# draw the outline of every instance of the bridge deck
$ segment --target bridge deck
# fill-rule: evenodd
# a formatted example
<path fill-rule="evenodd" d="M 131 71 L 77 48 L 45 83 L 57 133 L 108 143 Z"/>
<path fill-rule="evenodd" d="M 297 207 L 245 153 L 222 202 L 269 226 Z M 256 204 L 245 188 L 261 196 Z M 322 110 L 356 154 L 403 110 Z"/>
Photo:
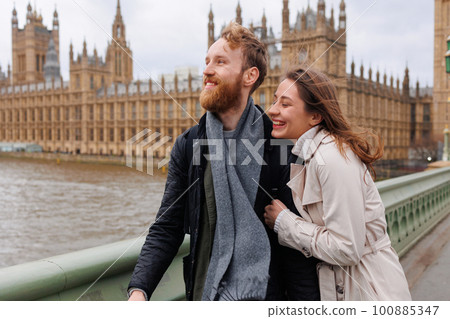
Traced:
<path fill-rule="evenodd" d="M 413 300 L 422 301 L 446 301 L 450 300 L 450 278 L 448 275 L 448 268 L 450 264 L 450 214 L 444 219 L 438 225 L 401 259 L 402 265 L 409 283 Z"/>

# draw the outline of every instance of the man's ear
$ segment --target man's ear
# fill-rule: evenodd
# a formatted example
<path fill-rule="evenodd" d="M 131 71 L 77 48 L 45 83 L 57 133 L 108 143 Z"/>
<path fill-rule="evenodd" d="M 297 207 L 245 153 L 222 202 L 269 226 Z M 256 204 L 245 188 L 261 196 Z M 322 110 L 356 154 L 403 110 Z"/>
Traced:
<path fill-rule="evenodd" d="M 243 78 L 244 86 L 253 86 L 253 85 L 257 80 L 259 77 L 259 71 L 257 67 L 251 67 L 244 72 Z"/>

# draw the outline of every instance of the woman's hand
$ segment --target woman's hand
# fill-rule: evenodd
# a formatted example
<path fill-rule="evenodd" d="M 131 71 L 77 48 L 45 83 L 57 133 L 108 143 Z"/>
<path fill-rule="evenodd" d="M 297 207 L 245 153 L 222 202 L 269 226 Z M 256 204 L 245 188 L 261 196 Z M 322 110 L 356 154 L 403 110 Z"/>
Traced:
<path fill-rule="evenodd" d="M 265 207 L 264 219 L 269 228 L 273 229 L 276 220 L 281 211 L 288 208 L 279 200 L 272 200 L 271 204 Z"/>

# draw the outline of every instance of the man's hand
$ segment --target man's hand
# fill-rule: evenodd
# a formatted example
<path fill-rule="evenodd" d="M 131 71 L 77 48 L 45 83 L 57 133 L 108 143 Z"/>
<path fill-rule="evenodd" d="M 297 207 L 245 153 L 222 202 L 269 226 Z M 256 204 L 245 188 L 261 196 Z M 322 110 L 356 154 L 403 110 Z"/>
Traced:
<path fill-rule="evenodd" d="M 146 301 L 145 296 L 142 292 L 138 290 L 134 290 L 131 294 L 129 299 L 127 300 L 130 301 Z"/>
<path fill-rule="evenodd" d="M 277 200 L 272 200 L 271 204 L 265 207 L 264 219 L 269 228 L 273 229 L 276 220 L 281 211 L 287 208 L 281 201 Z"/>

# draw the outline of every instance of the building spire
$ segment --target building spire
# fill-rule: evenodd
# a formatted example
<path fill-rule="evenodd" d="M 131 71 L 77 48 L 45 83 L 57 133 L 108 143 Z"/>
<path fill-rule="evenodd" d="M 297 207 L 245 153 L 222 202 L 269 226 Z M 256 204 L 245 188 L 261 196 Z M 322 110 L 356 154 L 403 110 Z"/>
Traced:
<path fill-rule="evenodd" d="M 17 12 L 15 7 L 15 3 L 14 2 L 14 7 L 12 13 L 13 17 L 12 15 L 12 28 L 15 29 L 13 28 L 18 28 L 18 23 Z"/>
<path fill-rule="evenodd" d="M 113 25 L 113 38 L 117 40 L 115 41 L 122 40 L 124 40 L 121 42 L 123 46 L 123 44 L 126 43 L 125 34 L 125 27 L 121 13 L 120 0 L 117 0 L 116 13 L 115 19 Z"/>
<path fill-rule="evenodd" d="M 330 25 L 334 31 L 334 9 L 332 6 L 331 10 L 330 19 Z"/>
<path fill-rule="evenodd" d="M 214 17 L 212 9 L 212 3 L 210 6 L 209 18 L 208 27 L 208 48 L 215 42 L 214 31 L 215 26 L 214 25 Z"/>
<path fill-rule="evenodd" d="M 403 86 L 403 90 L 402 92 L 405 98 L 408 98 L 409 96 L 409 70 L 406 62 L 405 75 L 404 73 Z"/>
<path fill-rule="evenodd" d="M 236 23 L 240 24 L 241 26 L 243 22 L 242 19 L 242 10 L 240 5 L 240 1 L 238 1 L 238 4 L 236 10 Z"/>
<path fill-rule="evenodd" d="M 73 51 L 73 46 L 72 41 L 71 39 L 69 50 L 70 63 L 74 62 L 73 61 L 73 54 L 74 56 Z"/>
<path fill-rule="evenodd" d="M 27 13 L 26 17 L 27 19 L 27 24 L 31 23 L 33 19 L 32 7 L 30 1 L 27 6 Z"/>
<path fill-rule="evenodd" d="M 53 29 L 55 30 L 59 29 L 59 25 L 58 14 L 56 7 L 56 6 L 55 4 L 55 8 L 53 16 Z"/>
<path fill-rule="evenodd" d="M 120 0 L 117 0 L 116 13 L 114 24 L 120 24 L 118 23 L 122 24 L 123 22 L 122 16 L 121 13 Z"/>
<path fill-rule="evenodd" d="M 212 21 L 214 17 L 212 9 L 212 4 L 210 4 L 209 20 L 210 23 Z"/>
<path fill-rule="evenodd" d="M 262 39 L 267 39 L 267 19 L 265 13 L 265 9 L 263 9 L 262 24 Z"/>
<path fill-rule="evenodd" d="M 325 16 L 325 4 L 324 0 L 319 0 L 317 6 L 317 11 L 318 15 Z M 308 2 L 308 8 L 309 6 L 309 0 Z"/>
<path fill-rule="evenodd" d="M 83 46 L 83 57 L 87 57 L 87 45 L 86 40 L 84 37 Z"/>
<path fill-rule="evenodd" d="M 418 98 L 420 94 L 420 88 L 419 81 L 417 78 L 416 87 L 416 98 Z"/>
<path fill-rule="evenodd" d="M 282 19 L 282 27 L 283 33 L 289 33 L 290 31 L 289 16 L 290 14 L 289 9 L 289 5 L 288 0 L 283 0 L 283 4 Z"/>
<path fill-rule="evenodd" d="M 345 8 L 346 6 L 344 0 L 341 0 L 340 6 L 339 21 L 339 29 L 341 30 L 345 30 L 346 28 L 346 15 Z"/>
<path fill-rule="evenodd" d="M 363 79 L 364 79 L 364 70 L 363 61 L 361 61 L 360 72 L 360 78 Z"/>
<path fill-rule="evenodd" d="M 354 59 L 352 56 L 351 71 L 351 75 L 354 76 L 355 74 L 355 66 Z"/>
<path fill-rule="evenodd" d="M 116 13 L 114 21 L 113 25 L 114 24 L 115 26 L 119 25 L 122 25 L 123 23 L 123 21 L 121 13 L 120 0 L 117 0 Z"/>
<path fill-rule="evenodd" d="M 116 12 L 116 16 L 121 16 L 120 0 L 117 0 Z"/>
<path fill-rule="evenodd" d="M 324 0 L 319 0 L 317 4 L 317 18 L 316 27 L 317 31 L 321 32 L 325 32 L 326 30 L 326 25 L 325 8 L 325 4 Z M 309 7 L 309 1 L 308 3 L 308 9 Z"/>

